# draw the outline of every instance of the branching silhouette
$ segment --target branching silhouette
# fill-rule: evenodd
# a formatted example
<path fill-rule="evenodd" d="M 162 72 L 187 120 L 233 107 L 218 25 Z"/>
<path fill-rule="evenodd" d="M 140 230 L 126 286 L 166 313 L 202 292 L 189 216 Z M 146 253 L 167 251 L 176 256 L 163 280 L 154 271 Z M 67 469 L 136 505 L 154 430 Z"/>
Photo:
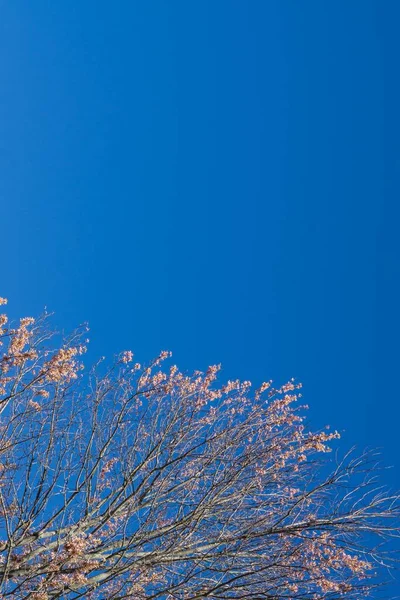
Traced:
<path fill-rule="evenodd" d="M 24 318 L 14 327 L 8 325 L 6 316 L 1 314 L 0 414 L 0 598 L 41 600 L 86 598 L 96 600 L 137 598 L 199 599 L 310 600 L 367 597 L 381 579 L 374 576 L 391 563 L 382 544 L 399 533 L 399 498 L 386 492 L 376 480 L 377 468 L 373 454 L 355 458 L 351 452 L 341 460 L 328 460 L 328 444 L 340 436 L 327 430 L 311 433 L 304 428 L 304 407 L 299 406 L 299 385 L 292 381 L 275 390 L 269 381 L 253 392 L 249 382 L 232 381 L 217 386 L 218 366 L 210 367 L 206 373 L 183 374 L 174 366 L 168 366 L 170 353 L 164 352 L 148 366 L 137 364 L 131 351 L 122 353 L 110 364 L 102 360 L 90 370 L 82 368 L 86 332 L 84 328 L 58 343 L 46 315 L 38 320 Z"/>

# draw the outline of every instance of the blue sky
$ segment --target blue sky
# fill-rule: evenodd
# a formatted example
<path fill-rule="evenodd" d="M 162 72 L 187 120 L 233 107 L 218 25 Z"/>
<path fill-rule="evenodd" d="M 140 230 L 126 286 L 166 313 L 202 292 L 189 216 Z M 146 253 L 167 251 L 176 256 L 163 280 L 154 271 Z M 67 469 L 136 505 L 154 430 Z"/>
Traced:
<path fill-rule="evenodd" d="M 39 314 L 45 305 L 56 312 L 55 323 L 68 329 L 88 319 L 91 327 L 91 358 L 131 348 L 144 360 L 166 347 L 184 369 L 205 368 L 209 363 L 223 362 L 225 377 L 285 380 L 293 376 L 304 382 L 304 396 L 310 407 L 310 421 L 317 427 L 329 423 L 343 432 L 343 445 L 383 447 L 384 462 L 396 466 L 384 476 L 392 486 L 400 483 L 398 364 L 399 360 L 399 261 L 400 87 L 398 73 L 400 3 L 391 0 L 307 1 L 141 1 L 27 2 L 15 0 L 0 3 L 0 177 L 2 261 L 1 294 L 8 297 L 13 314 Z"/>

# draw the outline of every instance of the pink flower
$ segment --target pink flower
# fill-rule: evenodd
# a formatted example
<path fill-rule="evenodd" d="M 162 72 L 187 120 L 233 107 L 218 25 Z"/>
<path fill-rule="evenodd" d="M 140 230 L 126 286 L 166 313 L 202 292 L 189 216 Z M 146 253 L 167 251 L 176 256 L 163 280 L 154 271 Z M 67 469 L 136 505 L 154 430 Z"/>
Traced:
<path fill-rule="evenodd" d="M 133 352 L 129 350 L 130 351 L 127 351 L 123 352 L 121 358 L 122 362 L 126 364 L 132 361 L 134 356 Z"/>

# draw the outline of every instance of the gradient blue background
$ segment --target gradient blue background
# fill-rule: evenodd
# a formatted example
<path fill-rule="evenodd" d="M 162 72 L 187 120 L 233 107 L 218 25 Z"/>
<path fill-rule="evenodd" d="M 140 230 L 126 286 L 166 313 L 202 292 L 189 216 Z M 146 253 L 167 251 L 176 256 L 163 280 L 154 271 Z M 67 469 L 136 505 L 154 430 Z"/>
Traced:
<path fill-rule="evenodd" d="M 9 0 L 0 2 L 0 103 L 1 295 L 8 296 L 12 314 L 39 314 L 45 305 L 57 313 L 56 322 L 67 329 L 86 320 L 92 325 L 90 358 L 131 348 L 144 360 L 166 347 L 184 369 L 205 368 L 209 363 L 223 362 L 225 376 L 283 381 L 293 376 L 302 380 L 313 426 L 331 425 L 343 432 L 343 445 L 383 447 L 384 462 L 396 466 L 384 476 L 390 485 L 400 486 L 399 425 L 399 223 L 400 127 L 399 40 L 400 3 L 396 1 L 242 0 L 78 2 Z"/>

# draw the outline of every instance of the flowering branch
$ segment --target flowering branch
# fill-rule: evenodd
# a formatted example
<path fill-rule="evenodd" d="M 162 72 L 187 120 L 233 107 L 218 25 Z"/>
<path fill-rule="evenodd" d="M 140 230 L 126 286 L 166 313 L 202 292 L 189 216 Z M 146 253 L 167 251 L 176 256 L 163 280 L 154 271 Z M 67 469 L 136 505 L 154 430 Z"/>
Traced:
<path fill-rule="evenodd" d="M 56 349 L 45 319 L 22 319 L 17 327 L 7 328 L 7 317 L 1 314 L 0 407 L 0 598 L 47 600 L 55 598 L 100 600 L 130 598 L 209 599 L 326 599 L 366 597 L 376 587 L 375 573 L 390 559 L 372 542 L 375 536 L 379 542 L 398 535 L 399 498 L 386 492 L 375 483 L 376 467 L 367 453 L 356 459 L 350 453 L 327 474 L 329 445 L 339 438 L 338 432 L 308 432 L 304 425 L 304 407 L 298 405 L 300 385 L 293 381 L 275 390 L 268 381 L 252 393 L 250 382 L 230 381 L 218 387 L 219 366 L 210 367 L 206 373 L 182 374 L 176 366 L 164 367 L 171 354 L 164 352 L 146 368 L 135 362 L 132 351 L 125 351 L 108 368 L 101 362 L 85 376 L 80 359 L 86 348 L 80 331 Z"/>

